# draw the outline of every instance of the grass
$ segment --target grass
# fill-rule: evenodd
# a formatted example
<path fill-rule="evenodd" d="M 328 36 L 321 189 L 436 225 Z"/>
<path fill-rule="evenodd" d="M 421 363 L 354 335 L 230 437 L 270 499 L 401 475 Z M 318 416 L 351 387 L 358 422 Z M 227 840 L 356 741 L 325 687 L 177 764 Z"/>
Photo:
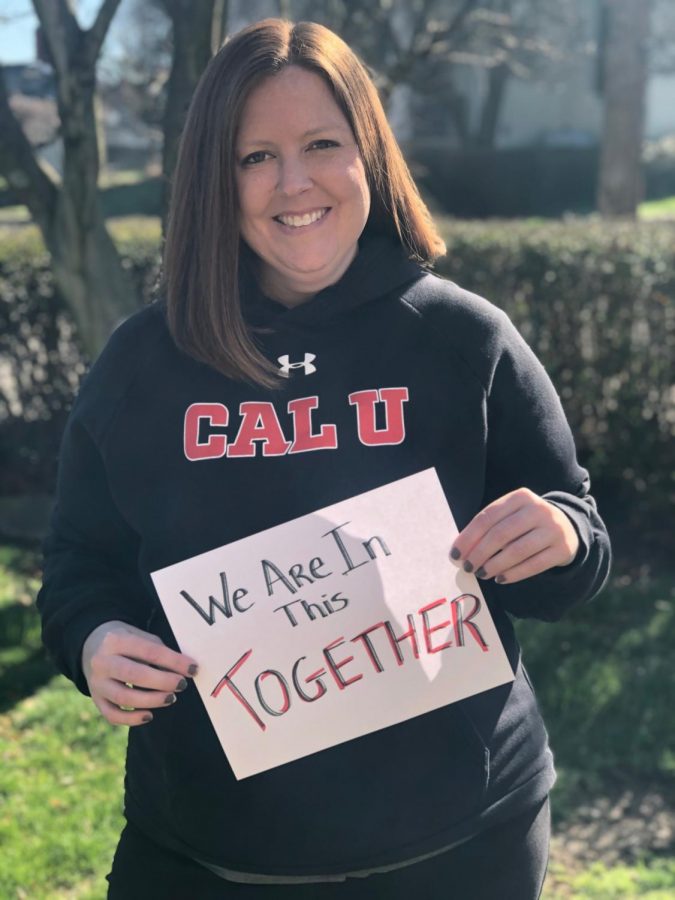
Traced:
<path fill-rule="evenodd" d="M 11 708 L 22 698 L 29 695 L 52 677 L 53 671 L 47 661 L 41 644 L 39 623 L 33 601 L 39 585 L 39 574 L 35 557 L 31 554 L 12 547 L 0 547 L 0 713 Z"/>
<path fill-rule="evenodd" d="M 639 218 L 645 220 L 668 219 L 675 219 L 675 196 L 674 196 L 646 202 L 641 204 L 638 210 Z"/>
<path fill-rule="evenodd" d="M 91 703 L 60 676 L 54 676 L 39 648 L 39 627 L 31 600 L 39 580 L 33 553 L 0 546 L 0 623 L 9 625 L 0 629 L 0 696 L 4 698 L 0 720 L 0 894 L 3 900 L 103 900 L 105 880 L 120 829 L 125 730 L 108 726 Z M 610 589 L 600 598 L 555 625 L 533 622 L 518 623 L 524 652 L 552 737 L 560 778 L 554 793 L 554 814 L 559 824 L 573 815 L 581 800 L 605 789 L 609 772 L 637 779 L 658 775 L 670 790 L 675 774 L 673 755 L 666 748 L 675 746 L 675 724 L 671 715 L 673 678 L 668 635 L 673 633 L 675 591 L 670 580 L 645 574 L 616 576 Z M 543 900 L 576 900 L 580 898 L 665 900 L 675 895 L 675 858 L 655 855 L 629 863 L 581 865 L 554 848 Z M 16 672 L 38 653 L 41 667 L 40 681 L 17 683 Z"/>
<path fill-rule="evenodd" d="M 33 600 L 40 581 L 35 554 L 7 546 L 0 548 L 0 859 L 0 896 L 5 900 L 40 900 L 44 898 L 102 898 L 105 893 L 103 880 L 120 830 L 125 730 L 110 728 L 89 700 L 79 694 L 65 678 L 56 676 L 41 647 L 39 623 Z"/>
<path fill-rule="evenodd" d="M 40 231 L 31 221 L 29 215 L 24 215 L 25 207 L 8 207 L 0 210 L 0 242 L 2 246 L 2 255 L 6 257 L 25 257 L 31 260 L 36 252 L 44 252 L 44 244 Z M 135 215 L 111 218 L 107 219 L 107 225 L 113 239 L 118 246 L 139 240 L 150 245 L 159 246 L 161 235 L 161 225 L 159 217 Z M 22 225 L 21 229 L 15 226 Z"/>
<path fill-rule="evenodd" d="M 8 898 L 104 897 L 103 877 L 108 869 L 116 839 L 121 829 L 122 765 L 126 735 L 124 729 L 113 729 L 102 719 L 91 702 L 77 693 L 65 679 L 59 676 L 33 696 L 21 702 L 11 713 L 0 716 L 0 795 L 3 811 L 0 815 L 0 853 L 3 863 L 0 873 L 0 896 Z"/>
<path fill-rule="evenodd" d="M 675 670 L 672 665 L 672 636 L 675 632 L 675 585 L 671 577 L 640 573 L 616 575 L 611 584 L 596 601 L 576 609 L 556 625 L 532 621 L 520 622 L 517 626 L 525 661 L 547 721 L 557 759 L 563 767 L 583 770 L 587 778 L 601 777 L 614 770 L 675 780 L 675 717 L 671 714 L 675 689 Z"/>
<path fill-rule="evenodd" d="M 546 885 L 542 900 L 576 900 L 580 898 L 587 900 L 633 900 L 638 897 L 647 900 L 672 900 L 675 887 L 675 859 L 657 860 L 642 862 L 632 866 L 620 865 L 609 868 L 601 863 L 593 864 L 581 873 L 571 874 L 553 859 L 550 865 Z"/>

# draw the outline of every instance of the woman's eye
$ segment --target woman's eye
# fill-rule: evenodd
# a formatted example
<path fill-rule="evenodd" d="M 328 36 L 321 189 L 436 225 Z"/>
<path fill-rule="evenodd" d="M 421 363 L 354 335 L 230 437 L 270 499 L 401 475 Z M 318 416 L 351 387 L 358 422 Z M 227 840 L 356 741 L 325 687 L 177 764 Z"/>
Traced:
<path fill-rule="evenodd" d="M 264 161 L 265 157 L 270 154 L 266 151 L 256 151 L 244 157 L 241 161 L 241 165 L 245 166 L 252 165 L 259 163 Z"/>
<path fill-rule="evenodd" d="M 324 149 L 339 146 L 337 142 L 327 139 L 321 139 L 313 142 L 310 146 L 312 148 Z"/>

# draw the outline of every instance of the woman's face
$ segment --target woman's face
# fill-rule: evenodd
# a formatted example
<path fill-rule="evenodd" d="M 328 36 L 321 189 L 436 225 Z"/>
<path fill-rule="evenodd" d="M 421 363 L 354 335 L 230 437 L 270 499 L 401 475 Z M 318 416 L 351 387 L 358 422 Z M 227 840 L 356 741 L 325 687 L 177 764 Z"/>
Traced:
<path fill-rule="evenodd" d="M 266 294 L 290 307 L 303 302 L 341 277 L 357 254 L 357 242 L 366 224 L 370 207 L 370 196 L 364 165 L 350 127 L 322 77 L 296 66 L 290 66 L 266 80 L 251 93 L 244 108 L 235 150 L 241 236 L 261 260 L 261 281 Z"/>

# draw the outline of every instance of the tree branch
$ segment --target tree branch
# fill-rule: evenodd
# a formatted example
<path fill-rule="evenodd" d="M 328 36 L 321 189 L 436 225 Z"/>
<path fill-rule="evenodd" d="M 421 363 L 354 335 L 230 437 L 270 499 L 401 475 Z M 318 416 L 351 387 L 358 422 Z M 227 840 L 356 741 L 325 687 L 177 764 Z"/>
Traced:
<path fill-rule="evenodd" d="M 86 33 L 87 49 L 90 59 L 94 61 L 97 59 L 111 23 L 116 13 L 121 0 L 103 0 L 93 24 Z"/>
<path fill-rule="evenodd" d="M 39 224 L 46 223 L 52 215 L 57 199 L 58 189 L 36 159 L 32 148 L 11 108 L 5 82 L 3 68 L 0 66 L 0 133 L 3 137 L 0 141 L 0 169 L 18 200 L 28 206 L 33 217 Z"/>
<path fill-rule="evenodd" d="M 81 33 L 79 26 L 67 0 L 32 0 L 37 15 L 40 23 L 51 61 L 59 80 L 65 79 L 68 73 L 70 58 L 74 41 Z"/>
<path fill-rule="evenodd" d="M 464 0 L 464 2 L 451 21 L 445 30 L 445 39 L 448 40 L 453 37 L 461 28 L 466 18 L 475 8 L 477 6 L 478 0 Z"/>

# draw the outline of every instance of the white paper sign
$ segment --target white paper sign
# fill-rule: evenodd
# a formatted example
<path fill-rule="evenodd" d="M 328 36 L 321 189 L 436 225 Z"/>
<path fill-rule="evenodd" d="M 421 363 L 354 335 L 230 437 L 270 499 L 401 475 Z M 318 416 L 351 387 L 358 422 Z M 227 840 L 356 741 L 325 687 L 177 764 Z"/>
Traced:
<path fill-rule="evenodd" d="M 457 530 L 435 470 L 428 469 L 152 573 L 153 581 L 180 648 L 199 662 L 196 685 L 237 780 L 408 719 L 513 680 L 513 673 L 475 577 L 457 569 L 448 554 Z"/>

